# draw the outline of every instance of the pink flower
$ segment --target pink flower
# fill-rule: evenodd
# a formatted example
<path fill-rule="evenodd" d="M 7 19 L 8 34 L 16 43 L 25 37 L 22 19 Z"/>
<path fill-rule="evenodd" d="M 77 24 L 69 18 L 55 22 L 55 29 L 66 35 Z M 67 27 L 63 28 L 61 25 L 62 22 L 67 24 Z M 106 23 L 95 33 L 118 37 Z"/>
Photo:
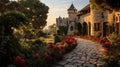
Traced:
<path fill-rule="evenodd" d="M 26 67 L 26 62 L 21 56 L 17 56 L 14 61 L 14 65 L 16 65 L 16 67 Z"/>

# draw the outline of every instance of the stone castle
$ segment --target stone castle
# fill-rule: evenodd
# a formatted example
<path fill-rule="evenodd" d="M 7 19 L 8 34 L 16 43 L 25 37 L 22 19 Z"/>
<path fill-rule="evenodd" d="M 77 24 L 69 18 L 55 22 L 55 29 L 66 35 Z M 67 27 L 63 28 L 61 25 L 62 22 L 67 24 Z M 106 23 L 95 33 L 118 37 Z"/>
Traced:
<path fill-rule="evenodd" d="M 102 11 L 94 8 L 95 7 L 91 4 L 86 5 L 85 7 L 78 11 L 77 10 L 74 6 L 72 3 L 70 7 L 67 11 L 68 11 L 68 18 L 60 18 L 62 17 L 56 18 L 56 22 L 57 26 L 68 26 L 68 35 L 73 35 L 76 29 L 77 29 L 78 33 L 78 34 L 83 35 L 98 36 L 103 36 L 103 37 L 108 35 L 109 34 L 113 33 L 113 32 L 117 34 L 120 34 L 120 13 L 119 9 L 118 11 L 111 12 L 106 10 Z M 77 28 L 76 26 L 77 23 Z"/>

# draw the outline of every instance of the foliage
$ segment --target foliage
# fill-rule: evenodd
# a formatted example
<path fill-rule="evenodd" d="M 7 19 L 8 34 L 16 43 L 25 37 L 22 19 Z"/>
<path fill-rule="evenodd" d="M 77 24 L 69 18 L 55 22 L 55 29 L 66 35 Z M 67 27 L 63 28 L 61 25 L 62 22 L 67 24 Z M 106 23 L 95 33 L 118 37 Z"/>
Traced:
<path fill-rule="evenodd" d="M 68 27 L 66 26 L 60 26 L 59 25 L 57 34 L 63 35 L 67 35 Z"/>
<path fill-rule="evenodd" d="M 24 54 L 26 62 L 28 67 L 46 67 L 51 66 L 55 63 L 58 62 L 58 61 L 63 59 L 63 55 L 67 52 L 70 52 L 74 47 L 75 49 L 75 47 L 77 44 L 76 40 L 73 38 L 68 36 L 68 37 L 65 37 L 64 41 L 56 43 L 56 44 L 51 43 L 47 44 L 41 41 L 42 40 L 37 40 L 33 41 L 31 45 L 29 45 L 30 47 L 25 49 L 27 50 L 25 52 L 27 53 L 24 53 L 25 55 Z M 70 40 L 71 44 L 66 43 L 70 41 L 66 41 L 69 40 L 70 39 Z M 66 38 L 70 38 L 69 39 L 68 39 Z"/>
<path fill-rule="evenodd" d="M 0 9 L 0 14 L 6 11 L 7 3 L 9 3 L 9 0 L 0 0 L 0 6 L 1 4 Z"/>
<path fill-rule="evenodd" d="M 1 8 L 0 13 L 3 13 L 7 11 L 13 11 L 14 10 L 19 11 L 25 14 L 27 18 L 28 17 L 30 19 L 32 23 L 34 28 L 41 29 L 46 25 L 47 13 L 48 13 L 49 7 L 42 3 L 41 1 L 37 0 L 26 0 L 12 1 L 11 2 L 8 0 L 4 0 L 6 1 L 2 0 L 1 2 L 0 0 L 0 5 L 3 5 L 1 6 L 0 6 L 0 10 Z"/>
<path fill-rule="evenodd" d="M 28 30 L 29 28 L 30 33 L 34 33 L 31 31 L 30 32 L 31 29 L 35 31 L 33 32 L 36 34 L 40 32 L 38 31 L 40 31 L 45 27 L 47 22 L 46 22 L 48 10 L 49 10 L 49 7 L 45 5 L 45 4 L 38 0 L 21 0 L 15 1 L 5 0 L 1 0 L 0 5 L 3 5 L 1 6 L 0 7 L 0 14 L 5 13 L 8 11 L 18 11 L 25 14 L 25 16 L 30 20 L 29 23 L 30 21 L 29 25 L 26 25 L 25 28 L 26 29 Z M 38 37 L 35 35 L 34 35 L 34 37 Z M 32 27 L 29 27 L 30 26 Z"/>
<path fill-rule="evenodd" d="M 15 56 L 19 55 L 23 55 L 22 52 L 23 48 L 19 43 L 17 39 L 13 36 L 0 36 L 0 65 L 4 67 L 5 67 L 9 64 L 11 64 Z M 7 61 L 6 62 L 6 60 L 7 60 Z"/>
<path fill-rule="evenodd" d="M 110 49 L 104 58 L 105 62 L 106 62 L 105 65 L 107 67 L 120 67 L 120 35 L 111 34 L 109 37 L 112 43 L 110 46 Z"/>
<path fill-rule="evenodd" d="M 61 42 L 62 41 L 62 37 L 59 35 L 55 35 L 54 42 L 54 43 Z"/>
<path fill-rule="evenodd" d="M 26 62 L 21 56 L 17 56 L 14 61 L 14 65 L 17 67 L 26 67 Z"/>
<path fill-rule="evenodd" d="M 56 32 L 56 25 L 54 24 L 49 26 L 47 32 L 48 30 L 49 34 L 57 33 Z"/>
<path fill-rule="evenodd" d="M 38 38 L 39 37 L 45 37 L 46 33 L 42 32 L 44 31 L 40 31 L 36 34 Z"/>
<path fill-rule="evenodd" d="M 47 6 L 39 1 L 40 0 L 26 0 L 24 1 L 20 1 L 20 4 L 23 5 L 25 10 L 22 12 L 25 13 L 27 17 L 31 18 L 32 24 L 35 29 L 42 29 L 46 24 L 46 22 L 48 10 L 49 9 L 48 6 Z"/>
<path fill-rule="evenodd" d="M 15 11 L 9 11 L 11 12 L 7 12 L 1 15 L 0 18 L 0 25 L 1 29 L 0 27 L 1 33 L 1 35 L 9 35 L 13 33 L 13 28 L 17 28 L 21 26 L 22 25 L 28 24 L 27 23 L 28 20 L 23 13 Z"/>
<path fill-rule="evenodd" d="M 23 49 L 21 45 L 19 43 L 17 39 L 17 37 L 16 39 L 13 35 L 13 29 L 16 28 L 21 27 L 19 26 L 27 24 L 27 20 L 28 21 L 25 16 L 25 15 L 19 12 L 13 11 L 9 12 L 7 12 L 3 14 L 0 15 L 0 32 L 1 30 L 0 35 L 0 56 L 1 54 L 0 61 L 0 65 L 4 67 L 6 67 L 8 64 L 12 63 L 13 60 L 16 55 L 22 55 L 22 49 Z M 5 64 L 6 66 L 4 66 Z M 7 60 L 9 61 L 6 61 Z"/>
<path fill-rule="evenodd" d="M 105 9 L 110 10 L 119 10 L 120 8 L 120 2 L 117 0 L 90 0 L 91 3 L 97 8 Z"/>

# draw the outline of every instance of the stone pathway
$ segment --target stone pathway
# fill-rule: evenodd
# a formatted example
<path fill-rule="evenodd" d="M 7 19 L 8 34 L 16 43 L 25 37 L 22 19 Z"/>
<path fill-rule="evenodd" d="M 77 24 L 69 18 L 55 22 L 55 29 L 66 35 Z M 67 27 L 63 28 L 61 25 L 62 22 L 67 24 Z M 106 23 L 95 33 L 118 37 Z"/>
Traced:
<path fill-rule="evenodd" d="M 54 66 L 52 67 L 100 67 L 100 65 L 102 65 L 104 63 L 102 59 L 101 58 L 103 54 L 104 51 L 103 50 L 102 46 L 100 44 L 96 44 L 96 43 L 91 41 L 82 39 L 78 39 L 78 46 L 71 52 L 65 55 L 64 59 L 58 63 Z"/>

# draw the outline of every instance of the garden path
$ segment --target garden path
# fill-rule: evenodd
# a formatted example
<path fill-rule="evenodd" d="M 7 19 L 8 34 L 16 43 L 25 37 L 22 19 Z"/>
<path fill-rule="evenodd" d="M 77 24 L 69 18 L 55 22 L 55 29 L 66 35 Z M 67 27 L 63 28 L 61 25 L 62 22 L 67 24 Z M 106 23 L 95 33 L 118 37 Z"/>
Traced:
<path fill-rule="evenodd" d="M 59 62 L 55 65 L 52 67 L 100 67 L 100 65 L 102 65 L 104 63 L 102 59 L 102 57 L 104 54 L 103 55 L 104 51 L 104 48 L 103 50 L 102 45 L 99 44 L 91 41 L 90 40 L 80 39 L 76 39 L 78 40 L 78 44 L 76 48 L 71 52 L 65 55 L 63 60 Z"/>

